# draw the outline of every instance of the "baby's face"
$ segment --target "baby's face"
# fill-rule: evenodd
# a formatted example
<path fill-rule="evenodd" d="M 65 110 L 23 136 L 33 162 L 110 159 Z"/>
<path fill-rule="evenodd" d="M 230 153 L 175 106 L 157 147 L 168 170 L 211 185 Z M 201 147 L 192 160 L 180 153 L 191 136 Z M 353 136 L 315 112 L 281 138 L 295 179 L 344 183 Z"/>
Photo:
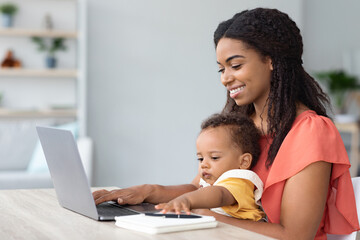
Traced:
<path fill-rule="evenodd" d="M 214 184 L 217 179 L 225 172 L 232 169 L 239 169 L 241 160 L 242 151 L 234 146 L 234 144 L 231 140 L 230 134 L 228 130 L 224 127 L 217 127 L 215 128 L 210 128 L 203 130 L 200 134 L 197 139 L 196 145 L 197 149 L 197 155 L 199 162 L 199 174 L 206 182 L 210 184 Z"/>

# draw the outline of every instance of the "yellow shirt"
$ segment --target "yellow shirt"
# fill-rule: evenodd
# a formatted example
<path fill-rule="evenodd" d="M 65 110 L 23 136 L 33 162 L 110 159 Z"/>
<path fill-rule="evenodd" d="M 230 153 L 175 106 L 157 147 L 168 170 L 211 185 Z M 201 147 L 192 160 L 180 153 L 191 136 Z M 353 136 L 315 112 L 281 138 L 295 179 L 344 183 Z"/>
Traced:
<path fill-rule="evenodd" d="M 228 214 L 234 217 L 241 219 L 246 219 L 251 220 L 258 221 L 265 217 L 265 214 L 257 204 L 256 205 L 254 194 L 254 184 L 250 181 L 245 179 L 237 178 L 227 178 L 220 181 L 215 185 L 224 187 L 232 194 L 235 199 L 237 203 L 229 206 L 223 206 L 222 209 Z"/>

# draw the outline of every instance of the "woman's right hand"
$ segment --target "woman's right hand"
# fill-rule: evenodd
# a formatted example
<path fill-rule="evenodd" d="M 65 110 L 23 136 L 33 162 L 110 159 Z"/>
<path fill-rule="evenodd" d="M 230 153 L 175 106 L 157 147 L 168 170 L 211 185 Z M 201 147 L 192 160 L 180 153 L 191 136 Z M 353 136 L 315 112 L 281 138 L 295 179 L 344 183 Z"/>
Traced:
<path fill-rule="evenodd" d="M 118 189 L 110 191 L 104 189 L 93 192 L 93 197 L 95 201 L 96 206 L 97 205 L 103 202 L 110 201 L 115 201 L 121 205 L 128 204 L 132 205 L 137 204 L 144 202 L 144 201 L 146 197 L 143 192 L 145 192 L 143 188 L 144 185 L 139 185 L 141 186 L 136 186 L 128 188 L 122 189 Z"/>
<path fill-rule="evenodd" d="M 104 190 L 100 190 L 93 192 L 93 197 L 96 204 L 108 201 L 115 201 L 122 205 L 126 204 L 130 204 L 132 205 L 141 203 L 145 201 L 149 203 L 157 204 L 160 203 L 168 202 L 177 197 L 185 193 L 193 191 L 198 189 L 198 186 L 194 184 L 185 184 L 181 185 L 165 186 L 153 184 L 145 184 L 122 189 L 118 189 L 110 191 Z"/>

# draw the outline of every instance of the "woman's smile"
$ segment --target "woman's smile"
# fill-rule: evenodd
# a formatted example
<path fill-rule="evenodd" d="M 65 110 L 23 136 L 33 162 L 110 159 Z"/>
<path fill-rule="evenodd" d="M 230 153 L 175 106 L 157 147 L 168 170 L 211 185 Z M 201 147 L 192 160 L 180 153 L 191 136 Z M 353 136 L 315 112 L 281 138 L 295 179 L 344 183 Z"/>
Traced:
<path fill-rule="evenodd" d="M 230 94 L 231 99 L 232 98 L 236 98 L 240 93 L 241 95 L 241 92 L 243 92 L 246 86 L 245 85 L 241 85 L 243 86 L 236 87 L 229 90 Z"/>

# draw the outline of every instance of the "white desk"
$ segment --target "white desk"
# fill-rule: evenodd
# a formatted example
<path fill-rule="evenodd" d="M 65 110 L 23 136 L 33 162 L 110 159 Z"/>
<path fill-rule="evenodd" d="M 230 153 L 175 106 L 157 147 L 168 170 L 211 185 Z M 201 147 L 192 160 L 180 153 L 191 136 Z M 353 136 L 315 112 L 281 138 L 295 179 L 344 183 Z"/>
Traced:
<path fill-rule="evenodd" d="M 53 189 L 33 189 L 29 190 L 0 190 L 0 239 L 9 240 L 13 239 L 20 240 L 24 239 L 29 240 L 38 240 L 45 239 L 58 240 L 85 239 L 89 240 L 110 239 L 117 239 L 132 240 L 143 239 L 162 240 L 177 239 L 181 240 L 192 239 L 202 239 L 213 240 L 224 239 L 228 240 L 235 239 L 241 240 L 272 239 L 265 236 L 226 224 L 220 222 L 217 228 L 153 235 L 127 230 L 115 226 L 114 222 L 99 222 L 62 208 L 58 203 Z"/>

